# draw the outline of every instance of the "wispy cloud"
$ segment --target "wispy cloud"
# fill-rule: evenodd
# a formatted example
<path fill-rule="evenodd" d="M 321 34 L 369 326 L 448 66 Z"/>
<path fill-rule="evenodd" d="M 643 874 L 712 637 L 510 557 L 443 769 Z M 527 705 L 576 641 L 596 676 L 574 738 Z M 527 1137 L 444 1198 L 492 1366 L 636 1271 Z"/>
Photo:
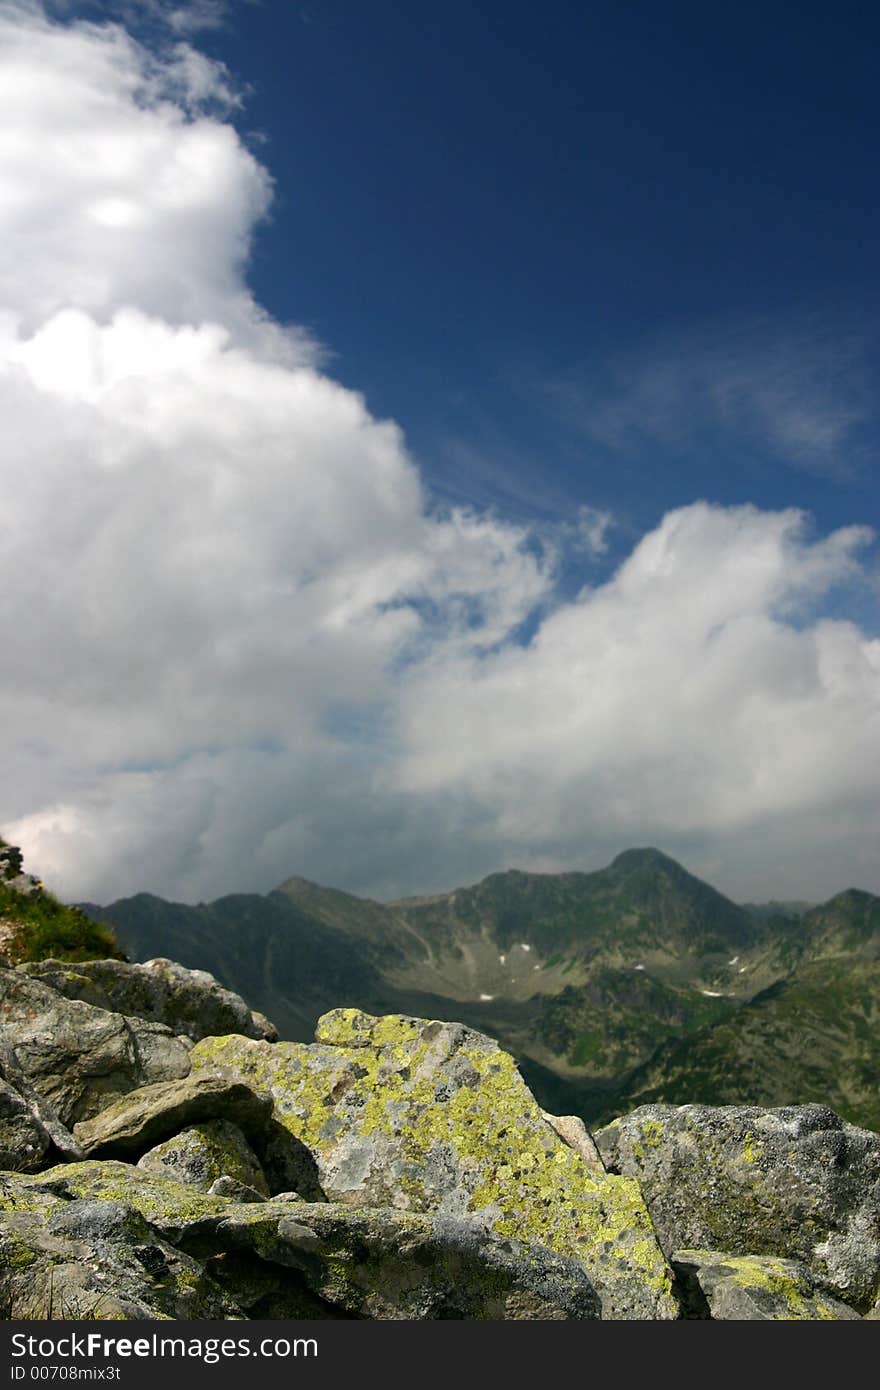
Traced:
<path fill-rule="evenodd" d="M 254 3 L 256 0 L 49 0 L 46 8 L 60 18 L 68 18 L 74 15 L 136 26 L 145 23 L 162 26 L 181 38 L 189 38 L 209 30 L 220 28 L 226 23 L 235 4 Z"/>
<path fill-rule="evenodd" d="M 870 330 L 858 322 L 819 312 L 788 324 L 758 320 L 684 331 L 640 344 L 608 362 L 587 363 L 543 384 L 544 400 L 590 441 L 616 453 L 633 453 L 650 441 L 680 452 L 704 448 L 712 434 L 798 469 L 842 479 L 858 476 L 874 458 L 867 439 L 868 428 L 878 422 L 876 383 L 870 379 Z"/>

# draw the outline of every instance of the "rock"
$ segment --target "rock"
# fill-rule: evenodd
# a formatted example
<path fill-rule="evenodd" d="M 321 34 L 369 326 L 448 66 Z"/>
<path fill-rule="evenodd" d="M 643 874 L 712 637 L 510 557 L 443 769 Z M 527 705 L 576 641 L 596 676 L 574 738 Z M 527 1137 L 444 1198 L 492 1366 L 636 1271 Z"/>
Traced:
<path fill-rule="evenodd" d="M 0 1222 L 0 1302 L 4 1317 L 12 1319 L 91 1319 L 222 1318 L 239 1315 L 233 1300 L 207 1276 L 198 1261 L 168 1244 L 129 1203 L 118 1200 L 62 1200 L 39 1189 L 15 1187 L 7 1177 L 0 1187 L 3 1212 Z"/>
<path fill-rule="evenodd" d="M 124 1096 L 92 1118 L 75 1125 L 74 1134 L 86 1154 L 108 1157 L 135 1157 L 142 1155 L 160 1141 L 195 1124 L 224 1117 L 246 1134 L 261 1134 L 272 1114 L 272 1100 L 258 1094 L 247 1085 L 219 1077 L 197 1075 L 143 1087 Z"/>
<path fill-rule="evenodd" d="M 663 1248 L 668 1252 L 681 1248 L 723 1250 L 734 1256 L 770 1255 L 802 1261 L 825 1290 L 863 1313 L 872 1305 L 880 1288 L 880 1136 L 850 1125 L 829 1109 L 816 1105 L 777 1108 L 645 1105 L 594 1135 L 608 1170 L 638 1178 Z"/>
<path fill-rule="evenodd" d="M 495 1236 L 545 1248 L 581 1263 L 600 1293 L 606 1318 L 677 1318 L 678 1310 L 672 1291 L 672 1280 L 635 1181 L 591 1172 L 581 1155 L 558 1138 L 520 1077 L 512 1058 L 490 1039 L 463 1026 L 394 1016 L 376 1019 L 355 1010 L 335 1010 L 318 1022 L 318 1044 L 262 1043 L 236 1037 L 202 1040 L 192 1051 L 194 1073 L 206 1070 L 244 1081 L 274 1097 L 276 1119 L 311 1150 L 328 1201 L 361 1207 L 390 1208 L 460 1221 Z"/>
<path fill-rule="evenodd" d="M 277 1200 L 248 1204 L 226 1201 L 118 1161 L 89 1161 L 55 1168 L 48 1173 L 18 1180 L 32 1206 L 54 1204 L 87 1207 L 120 1203 L 137 1211 L 162 1242 L 172 1244 L 198 1261 L 205 1274 L 249 1317 L 351 1317 L 384 1319 L 479 1318 L 530 1319 L 597 1318 L 601 1302 L 581 1263 L 543 1248 L 493 1236 L 472 1222 L 432 1215 Z"/>
<path fill-rule="evenodd" d="M 0 1169 L 25 1172 L 31 1172 L 64 1158 L 82 1159 L 83 1153 L 73 1136 L 61 1123 L 50 1104 L 38 1095 L 20 1065 L 12 1048 L 0 1038 Z"/>
<path fill-rule="evenodd" d="M 22 1176 L 16 1179 L 17 1190 L 37 1203 L 48 1199 L 79 1199 L 105 1201 L 123 1201 L 135 1208 L 170 1243 L 178 1247 L 184 1237 L 202 1229 L 213 1229 L 213 1220 L 229 1212 L 230 1203 L 221 1196 L 206 1194 L 193 1187 L 142 1169 L 119 1160 L 101 1159 L 60 1165 L 35 1175 Z M 3 1208 L 2 1183 L 0 1185 L 0 1212 Z"/>
<path fill-rule="evenodd" d="M 253 1187 L 240 1181 L 227 1174 L 222 1174 L 211 1185 L 208 1189 L 209 1195 L 221 1196 L 236 1202 L 248 1203 L 253 1202 L 262 1202 L 268 1199 L 265 1191 Z"/>
<path fill-rule="evenodd" d="M 308 1200 L 325 1201 L 315 1160 L 305 1145 L 274 1117 L 271 1096 L 227 1078 L 200 1073 L 176 1082 L 160 1083 L 131 1092 L 90 1120 L 75 1127 L 77 1139 L 86 1154 L 137 1158 L 162 1141 L 173 1138 L 180 1131 L 209 1120 L 226 1119 L 241 1129 L 254 1150 L 269 1192 L 293 1189 Z M 260 1187 L 259 1180 L 249 1184 Z"/>
<path fill-rule="evenodd" d="M 83 1001 L 68 999 L 42 982 L 18 970 L 0 969 L 0 1021 L 8 1041 L 13 1041 L 17 1060 L 39 1095 L 50 1102 L 62 1124 L 68 1126 L 93 1115 L 125 1093 L 144 1084 L 186 1076 L 190 1070 L 189 1047 L 165 1026 L 93 1007 Z"/>
<path fill-rule="evenodd" d="M 554 1116 L 546 1112 L 542 1112 L 543 1118 L 566 1144 L 581 1156 L 590 1171 L 599 1175 L 604 1175 L 606 1170 L 597 1148 L 582 1119 L 577 1116 Z"/>
<path fill-rule="evenodd" d="M 277 1211 L 270 1202 L 259 1207 L 239 1208 L 220 1222 L 216 1232 L 227 1250 L 258 1253 L 260 1258 L 296 1270 L 305 1284 L 321 1301 L 354 1317 L 383 1320 L 468 1319 L 540 1320 L 597 1319 L 601 1314 L 600 1299 L 580 1262 L 537 1247 L 493 1236 L 470 1221 L 394 1211 L 356 1209 L 341 1205 L 299 1204 L 294 1211 Z"/>
<path fill-rule="evenodd" d="M 82 962 L 74 966 L 62 961 L 48 960 L 22 965 L 20 969 L 32 977 L 39 979 L 68 998 L 82 1000 L 98 1008 L 166 1025 L 176 1035 L 184 1035 L 194 1040 L 213 1035 L 236 1033 L 252 1038 L 275 1041 L 278 1032 L 263 1015 L 251 1010 L 240 996 L 224 987 L 207 971 L 190 969 L 164 958 L 156 958 L 140 965 L 111 959 Z"/>
<path fill-rule="evenodd" d="M 194 1186 L 204 1191 L 212 1191 L 218 1180 L 227 1180 L 265 1197 L 269 1191 L 265 1176 L 256 1155 L 238 1126 L 226 1119 L 214 1119 L 185 1129 L 147 1151 L 138 1159 L 138 1167 Z M 231 1196 L 231 1192 L 224 1189 L 220 1195 Z"/>
<path fill-rule="evenodd" d="M 682 1282 L 688 1315 L 716 1320 L 859 1320 L 859 1314 L 818 1289 L 816 1279 L 802 1262 L 763 1256 L 731 1256 L 712 1251 L 684 1250 L 673 1254 L 673 1266 Z"/>

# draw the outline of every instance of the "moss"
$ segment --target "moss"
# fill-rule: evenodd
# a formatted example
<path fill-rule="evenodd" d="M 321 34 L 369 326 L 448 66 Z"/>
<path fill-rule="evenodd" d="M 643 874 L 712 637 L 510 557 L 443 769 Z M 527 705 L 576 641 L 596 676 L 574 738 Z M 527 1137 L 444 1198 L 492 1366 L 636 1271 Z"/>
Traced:
<path fill-rule="evenodd" d="M 760 1260 L 742 1257 L 728 1262 L 732 1267 L 736 1282 L 744 1289 L 761 1289 L 784 1301 L 790 1319 L 809 1319 L 812 1315 L 812 1307 L 801 1282 L 786 1269 L 783 1263 L 766 1258 Z M 778 1320 L 787 1318 L 784 1313 L 775 1315 Z"/>

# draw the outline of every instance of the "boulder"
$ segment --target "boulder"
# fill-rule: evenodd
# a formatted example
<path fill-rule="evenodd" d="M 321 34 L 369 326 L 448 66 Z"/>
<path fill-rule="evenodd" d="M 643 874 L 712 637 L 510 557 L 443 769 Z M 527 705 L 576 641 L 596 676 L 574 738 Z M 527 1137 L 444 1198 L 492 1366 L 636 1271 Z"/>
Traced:
<path fill-rule="evenodd" d="M 166 1025 L 176 1034 L 197 1040 L 207 1036 L 234 1033 L 257 1039 L 276 1040 L 278 1030 L 261 1014 L 251 1010 L 238 994 L 225 988 L 208 971 L 189 969 L 166 958 L 157 958 L 141 964 L 108 959 L 82 962 L 75 965 L 57 960 L 46 960 L 19 966 L 20 970 L 42 981 L 69 999 L 78 999 L 102 1009 Z"/>
<path fill-rule="evenodd" d="M 160 1141 L 202 1121 L 224 1118 L 246 1133 L 261 1134 L 272 1114 L 272 1100 L 258 1094 L 247 1084 L 202 1074 L 142 1087 L 125 1095 L 91 1119 L 77 1124 L 74 1129 L 75 1137 L 87 1155 L 110 1157 L 135 1157 L 142 1155 Z"/>
<path fill-rule="evenodd" d="M 233 1079 L 201 1072 L 178 1081 L 154 1084 L 128 1093 L 90 1119 L 75 1126 L 76 1139 L 86 1154 L 137 1159 L 164 1140 L 172 1140 L 179 1132 L 206 1121 L 225 1120 L 240 1128 L 253 1148 L 269 1192 L 293 1190 L 312 1202 L 325 1200 L 315 1161 L 307 1147 L 274 1116 L 271 1096 Z"/>
<path fill-rule="evenodd" d="M 189 1044 L 173 1035 L 167 1027 L 91 1006 L 80 1000 L 68 999 L 46 984 L 18 970 L 0 969 L 0 1022 L 7 1040 L 13 1043 L 18 1062 L 39 1095 L 50 1102 L 62 1124 L 68 1126 L 93 1115 L 129 1091 L 145 1084 L 187 1076 L 190 1069 Z"/>
<path fill-rule="evenodd" d="M 194 1074 L 205 1070 L 245 1082 L 273 1097 L 276 1119 L 312 1152 L 327 1200 L 356 1207 L 387 1208 L 463 1222 L 494 1237 L 540 1246 L 581 1264 L 601 1294 L 605 1318 L 677 1318 L 671 1271 L 660 1249 L 636 1182 L 591 1171 L 581 1154 L 558 1137 L 517 1072 L 513 1059 L 492 1040 L 463 1026 L 394 1016 L 377 1019 L 353 1009 L 334 1010 L 319 1021 L 316 1044 L 264 1043 L 233 1037 L 202 1040 L 192 1050 Z"/>
<path fill-rule="evenodd" d="M 226 1119 L 214 1119 L 187 1128 L 147 1151 L 138 1159 L 138 1167 L 208 1191 L 221 1179 L 228 1179 L 265 1197 L 269 1190 L 260 1162 L 239 1126 Z M 221 1195 L 231 1195 L 225 1187 Z"/>
<path fill-rule="evenodd" d="M 687 1315 L 722 1320 L 859 1320 L 860 1314 L 821 1291 L 814 1276 L 802 1262 L 765 1256 L 731 1256 L 713 1251 L 685 1250 L 673 1254 L 673 1264 L 681 1283 Z"/>
<path fill-rule="evenodd" d="M 0 1186 L 3 1214 L 0 1223 L 0 1304 L 5 1318 L 35 1320 L 197 1318 L 223 1318 L 239 1315 L 233 1300 L 208 1277 L 199 1262 L 168 1244 L 134 1207 L 120 1199 L 62 1200 L 47 1190 L 17 1186 L 7 1176 Z"/>
<path fill-rule="evenodd" d="M 595 1138 L 608 1170 L 638 1179 L 664 1249 L 669 1253 L 681 1248 L 722 1250 L 733 1256 L 774 1256 L 804 1262 L 824 1290 L 864 1313 L 880 1291 L 880 1136 L 852 1126 L 826 1107 L 811 1105 L 776 1108 L 647 1105 L 598 1131 Z"/>
<path fill-rule="evenodd" d="M 221 1237 L 224 1251 L 258 1255 L 259 1259 L 296 1271 L 307 1288 L 324 1303 L 352 1317 L 380 1320 L 473 1319 L 486 1320 L 536 1320 L 599 1319 L 601 1302 L 581 1263 L 541 1248 L 494 1236 L 472 1222 L 454 1218 L 325 1204 L 298 1204 L 293 1211 L 268 1204 L 238 1208 L 220 1222 L 213 1238 Z M 238 1281 L 229 1291 L 243 1304 Z"/>
<path fill-rule="evenodd" d="M 92 1159 L 58 1166 L 34 1175 L 22 1175 L 15 1179 L 15 1190 L 39 1203 L 46 1199 L 122 1201 L 135 1208 L 171 1244 L 179 1246 L 184 1238 L 203 1228 L 210 1230 L 215 1219 L 229 1212 L 230 1203 L 221 1196 L 204 1193 L 193 1187 L 115 1159 Z M 10 1175 L 0 1175 L 0 1213 L 4 1210 L 3 1179 Z"/>
<path fill-rule="evenodd" d="M 606 1172 L 604 1165 L 595 1143 L 581 1118 L 573 1115 L 557 1116 L 542 1111 L 544 1120 L 548 1123 L 560 1139 L 580 1155 L 591 1172 L 602 1175 Z"/>
<path fill-rule="evenodd" d="M 82 1151 L 71 1133 L 61 1123 L 51 1105 L 35 1091 L 11 1047 L 0 1039 L 0 1169 L 25 1172 L 31 1172 L 65 1158 L 76 1159 L 84 1157 Z"/>
<path fill-rule="evenodd" d="M 492 1235 L 477 1224 L 450 1217 L 278 1200 L 244 1204 L 202 1194 L 187 1186 L 115 1160 L 65 1165 L 35 1177 L 18 1179 L 25 1201 L 35 1208 L 85 1209 L 117 1204 L 139 1213 L 155 1239 L 196 1259 L 202 1274 L 248 1317 L 349 1317 L 379 1319 L 594 1319 L 600 1316 L 600 1299 L 581 1263 L 543 1248 Z"/>

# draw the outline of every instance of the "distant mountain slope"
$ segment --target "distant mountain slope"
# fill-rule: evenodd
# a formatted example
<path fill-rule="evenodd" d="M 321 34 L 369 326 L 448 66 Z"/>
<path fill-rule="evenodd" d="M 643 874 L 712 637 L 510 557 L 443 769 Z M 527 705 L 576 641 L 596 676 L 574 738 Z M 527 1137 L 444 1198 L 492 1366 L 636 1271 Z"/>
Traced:
<path fill-rule="evenodd" d="M 880 899 L 852 890 L 813 910 L 738 906 L 657 850 L 635 848 L 596 873 L 534 874 L 511 870 L 450 893 L 380 905 L 294 876 L 268 895 L 234 895 L 194 908 L 143 894 L 86 912 L 112 926 L 133 959 L 162 954 L 211 971 L 272 1018 L 286 1037 L 310 1039 L 319 1013 L 341 1004 L 465 1021 L 497 1037 L 517 1055 L 538 1096 L 553 1110 L 572 1109 L 593 1120 L 645 1099 L 728 1101 L 824 1100 L 858 1123 L 880 1123 L 867 1077 L 880 1071 L 876 1023 Z"/>
<path fill-rule="evenodd" d="M 857 1118 L 859 1123 L 880 1131 L 880 898 L 851 889 L 804 915 L 802 952 L 795 969 L 743 1005 L 721 1023 L 660 1047 L 648 1063 L 637 1069 L 615 1099 L 616 1104 L 638 1105 L 649 1101 L 735 1103 L 746 1093 L 766 1106 L 817 1101 Z"/>

